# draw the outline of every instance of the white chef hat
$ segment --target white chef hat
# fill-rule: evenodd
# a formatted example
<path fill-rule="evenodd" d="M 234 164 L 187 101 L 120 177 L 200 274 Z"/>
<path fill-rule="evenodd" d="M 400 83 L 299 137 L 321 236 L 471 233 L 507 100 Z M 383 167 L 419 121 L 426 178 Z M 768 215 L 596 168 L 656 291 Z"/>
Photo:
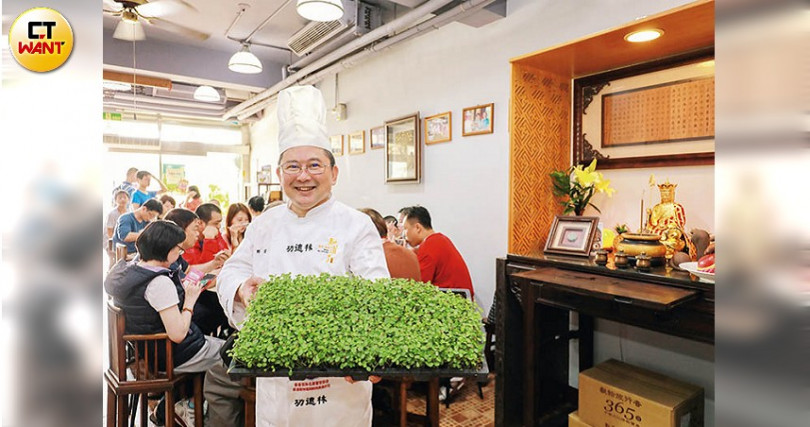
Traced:
<path fill-rule="evenodd" d="M 322 148 L 331 151 L 330 141 L 327 135 L 325 123 L 326 117 L 326 106 L 321 92 L 312 85 L 293 86 L 281 91 L 278 96 L 277 109 L 279 124 L 279 154 L 292 147 L 305 146 L 312 146 Z"/>

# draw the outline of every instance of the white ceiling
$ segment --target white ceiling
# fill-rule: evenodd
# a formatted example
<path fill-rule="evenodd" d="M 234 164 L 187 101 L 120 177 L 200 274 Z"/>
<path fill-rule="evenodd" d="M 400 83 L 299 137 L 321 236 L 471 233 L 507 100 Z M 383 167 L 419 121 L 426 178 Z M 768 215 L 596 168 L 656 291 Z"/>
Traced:
<path fill-rule="evenodd" d="M 147 39 L 135 42 L 118 40 L 112 37 L 115 27 L 121 18 L 104 14 L 104 69 L 167 78 L 174 82 L 195 85 L 207 84 L 218 88 L 229 89 L 228 98 L 233 99 L 232 94 L 241 93 L 235 99 L 245 99 L 252 93 L 257 93 L 282 81 L 282 68 L 300 59 L 287 50 L 287 40 L 310 22 L 296 14 L 296 0 L 158 0 L 162 2 L 181 1 L 193 7 L 184 11 L 159 15 L 163 20 L 208 34 L 209 38 L 202 40 L 183 36 L 152 25 L 143 24 Z M 241 74 L 230 71 L 227 66 L 228 59 L 241 47 L 239 41 L 245 39 L 274 14 L 271 20 L 251 37 L 251 51 L 262 61 L 263 71 L 258 74 Z M 361 0 L 366 3 L 378 6 L 381 11 L 383 24 L 394 21 L 428 0 Z M 483 10 L 469 17 L 468 25 L 479 26 L 492 21 L 491 16 L 478 23 Z M 120 10 L 119 0 L 102 0 L 103 9 Z M 464 0 L 453 0 L 442 8 L 434 10 L 435 15 L 461 3 Z M 496 0 L 501 11 L 496 13 L 494 19 L 504 16 L 506 0 Z M 244 14 L 234 23 L 244 5 L 248 6 Z M 136 5 L 147 0 L 128 0 Z M 264 47 L 263 44 L 278 46 L 284 49 Z"/>
<path fill-rule="evenodd" d="M 150 70 L 145 66 L 150 63 L 148 56 L 162 46 L 170 47 L 176 62 L 191 62 L 188 76 L 195 77 L 200 65 L 197 60 L 181 61 L 186 47 L 198 57 L 203 50 L 209 51 L 212 58 L 229 57 L 241 47 L 239 43 L 226 37 L 225 33 L 237 17 L 242 5 L 247 5 L 247 10 L 226 35 L 240 40 L 247 37 L 266 19 L 278 10 L 278 14 L 251 38 L 251 50 L 263 63 L 265 69 L 279 68 L 270 72 L 271 76 L 263 80 L 226 70 L 230 75 L 227 82 L 217 79 L 210 79 L 213 84 L 230 82 L 234 85 L 242 85 L 246 88 L 268 87 L 281 79 L 280 67 L 295 61 L 299 58 L 287 51 L 262 46 L 258 44 L 272 45 L 286 48 L 287 39 L 310 22 L 297 14 L 294 0 L 183 0 L 197 10 L 160 16 L 167 21 L 210 34 L 208 40 L 199 40 L 179 35 L 153 25 L 144 25 L 147 40 L 135 42 L 136 68 L 161 74 L 161 70 Z M 110 37 L 121 17 L 112 17 L 105 13 L 103 18 L 105 38 L 104 64 L 122 67 L 130 66 L 132 62 L 132 42 L 124 42 Z M 418 5 L 426 0 L 395 0 L 399 5 L 390 0 L 362 0 L 380 6 L 384 17 L 398 15 L 408 10 L 403 4 Z M 103 6 L 108 9 L 114 0 L 105 0 Z M 174 70 L 164 74 L 170 75 L 179 71 Z M 215 67 L 214 62 L 210 61 L 208 67 Z M 175 76 L 180 79 L 185 76 L 181 73 Z"/>

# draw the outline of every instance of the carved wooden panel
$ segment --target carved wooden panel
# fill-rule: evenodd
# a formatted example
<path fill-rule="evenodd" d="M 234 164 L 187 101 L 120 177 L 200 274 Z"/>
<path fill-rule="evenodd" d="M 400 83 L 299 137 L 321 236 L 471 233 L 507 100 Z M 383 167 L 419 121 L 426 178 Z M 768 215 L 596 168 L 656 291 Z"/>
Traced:
<path fill-rule="evenodd" d="M 567 168 L 570 164 L 571 96 L 570 79 L 536 69 L 513 64 L 512 70 L 510 186 L 509 253 L 527 255 L 541 253 L 554 216 L 561 213 L 562 209 L 552 194 L 549 174 L 554 170 Z"/>

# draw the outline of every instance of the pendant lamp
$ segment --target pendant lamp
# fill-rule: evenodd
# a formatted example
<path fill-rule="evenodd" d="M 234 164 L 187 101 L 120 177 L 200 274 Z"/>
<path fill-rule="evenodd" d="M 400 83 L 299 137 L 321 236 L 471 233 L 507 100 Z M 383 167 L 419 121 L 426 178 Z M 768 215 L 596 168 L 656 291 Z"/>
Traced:
<path fill-rule="evenodd" d="M 194 99 L 197 100 L 207 102 L 218 102 L 220 99 L 220 95 L 218 91 L 212 87 L 207 85 L 203 85 L 198 87 L 195 91 L 193 95 Z"/>
<path fill-rule="evenodd" d="M 344 10 L 343 5 L 341 0 L 297 0 L 297 11 L 299 15 L 309 20 L 316 21 L 325 22 L 337 20 L 343 16 Z"/>
<path fill-rule="evenodd" d="M 227 67 L 232 71 L 239 73 L 252 74 L 260 73 L 262 70 L 262 65 L 259 59 L 255 55 L 251 53 L 248 44 L 243 44 L 242 49 L 234 54 L 230 59 Z"/>

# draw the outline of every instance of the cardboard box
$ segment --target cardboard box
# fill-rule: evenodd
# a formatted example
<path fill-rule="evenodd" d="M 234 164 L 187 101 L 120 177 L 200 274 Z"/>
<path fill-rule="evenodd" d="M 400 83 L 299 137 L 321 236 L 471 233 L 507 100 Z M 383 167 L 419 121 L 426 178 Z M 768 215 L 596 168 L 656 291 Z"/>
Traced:
<path fill-rule="evenodd" d="M 700 427 L 704 425 L 704 390 L 699 387 L 644 369 L 613 360 L 609 360 L 579 374 L 579 402 L 578 415 L 587 425 L 605 427 Z"/>
<path fill-rule="evenodd" d="M 582 420 L 578 415 L 578 411 L 573 411 L 575 412 L 570 413 L 568 417 L 568 427 L 593 427 L 583 421 Z"/>

